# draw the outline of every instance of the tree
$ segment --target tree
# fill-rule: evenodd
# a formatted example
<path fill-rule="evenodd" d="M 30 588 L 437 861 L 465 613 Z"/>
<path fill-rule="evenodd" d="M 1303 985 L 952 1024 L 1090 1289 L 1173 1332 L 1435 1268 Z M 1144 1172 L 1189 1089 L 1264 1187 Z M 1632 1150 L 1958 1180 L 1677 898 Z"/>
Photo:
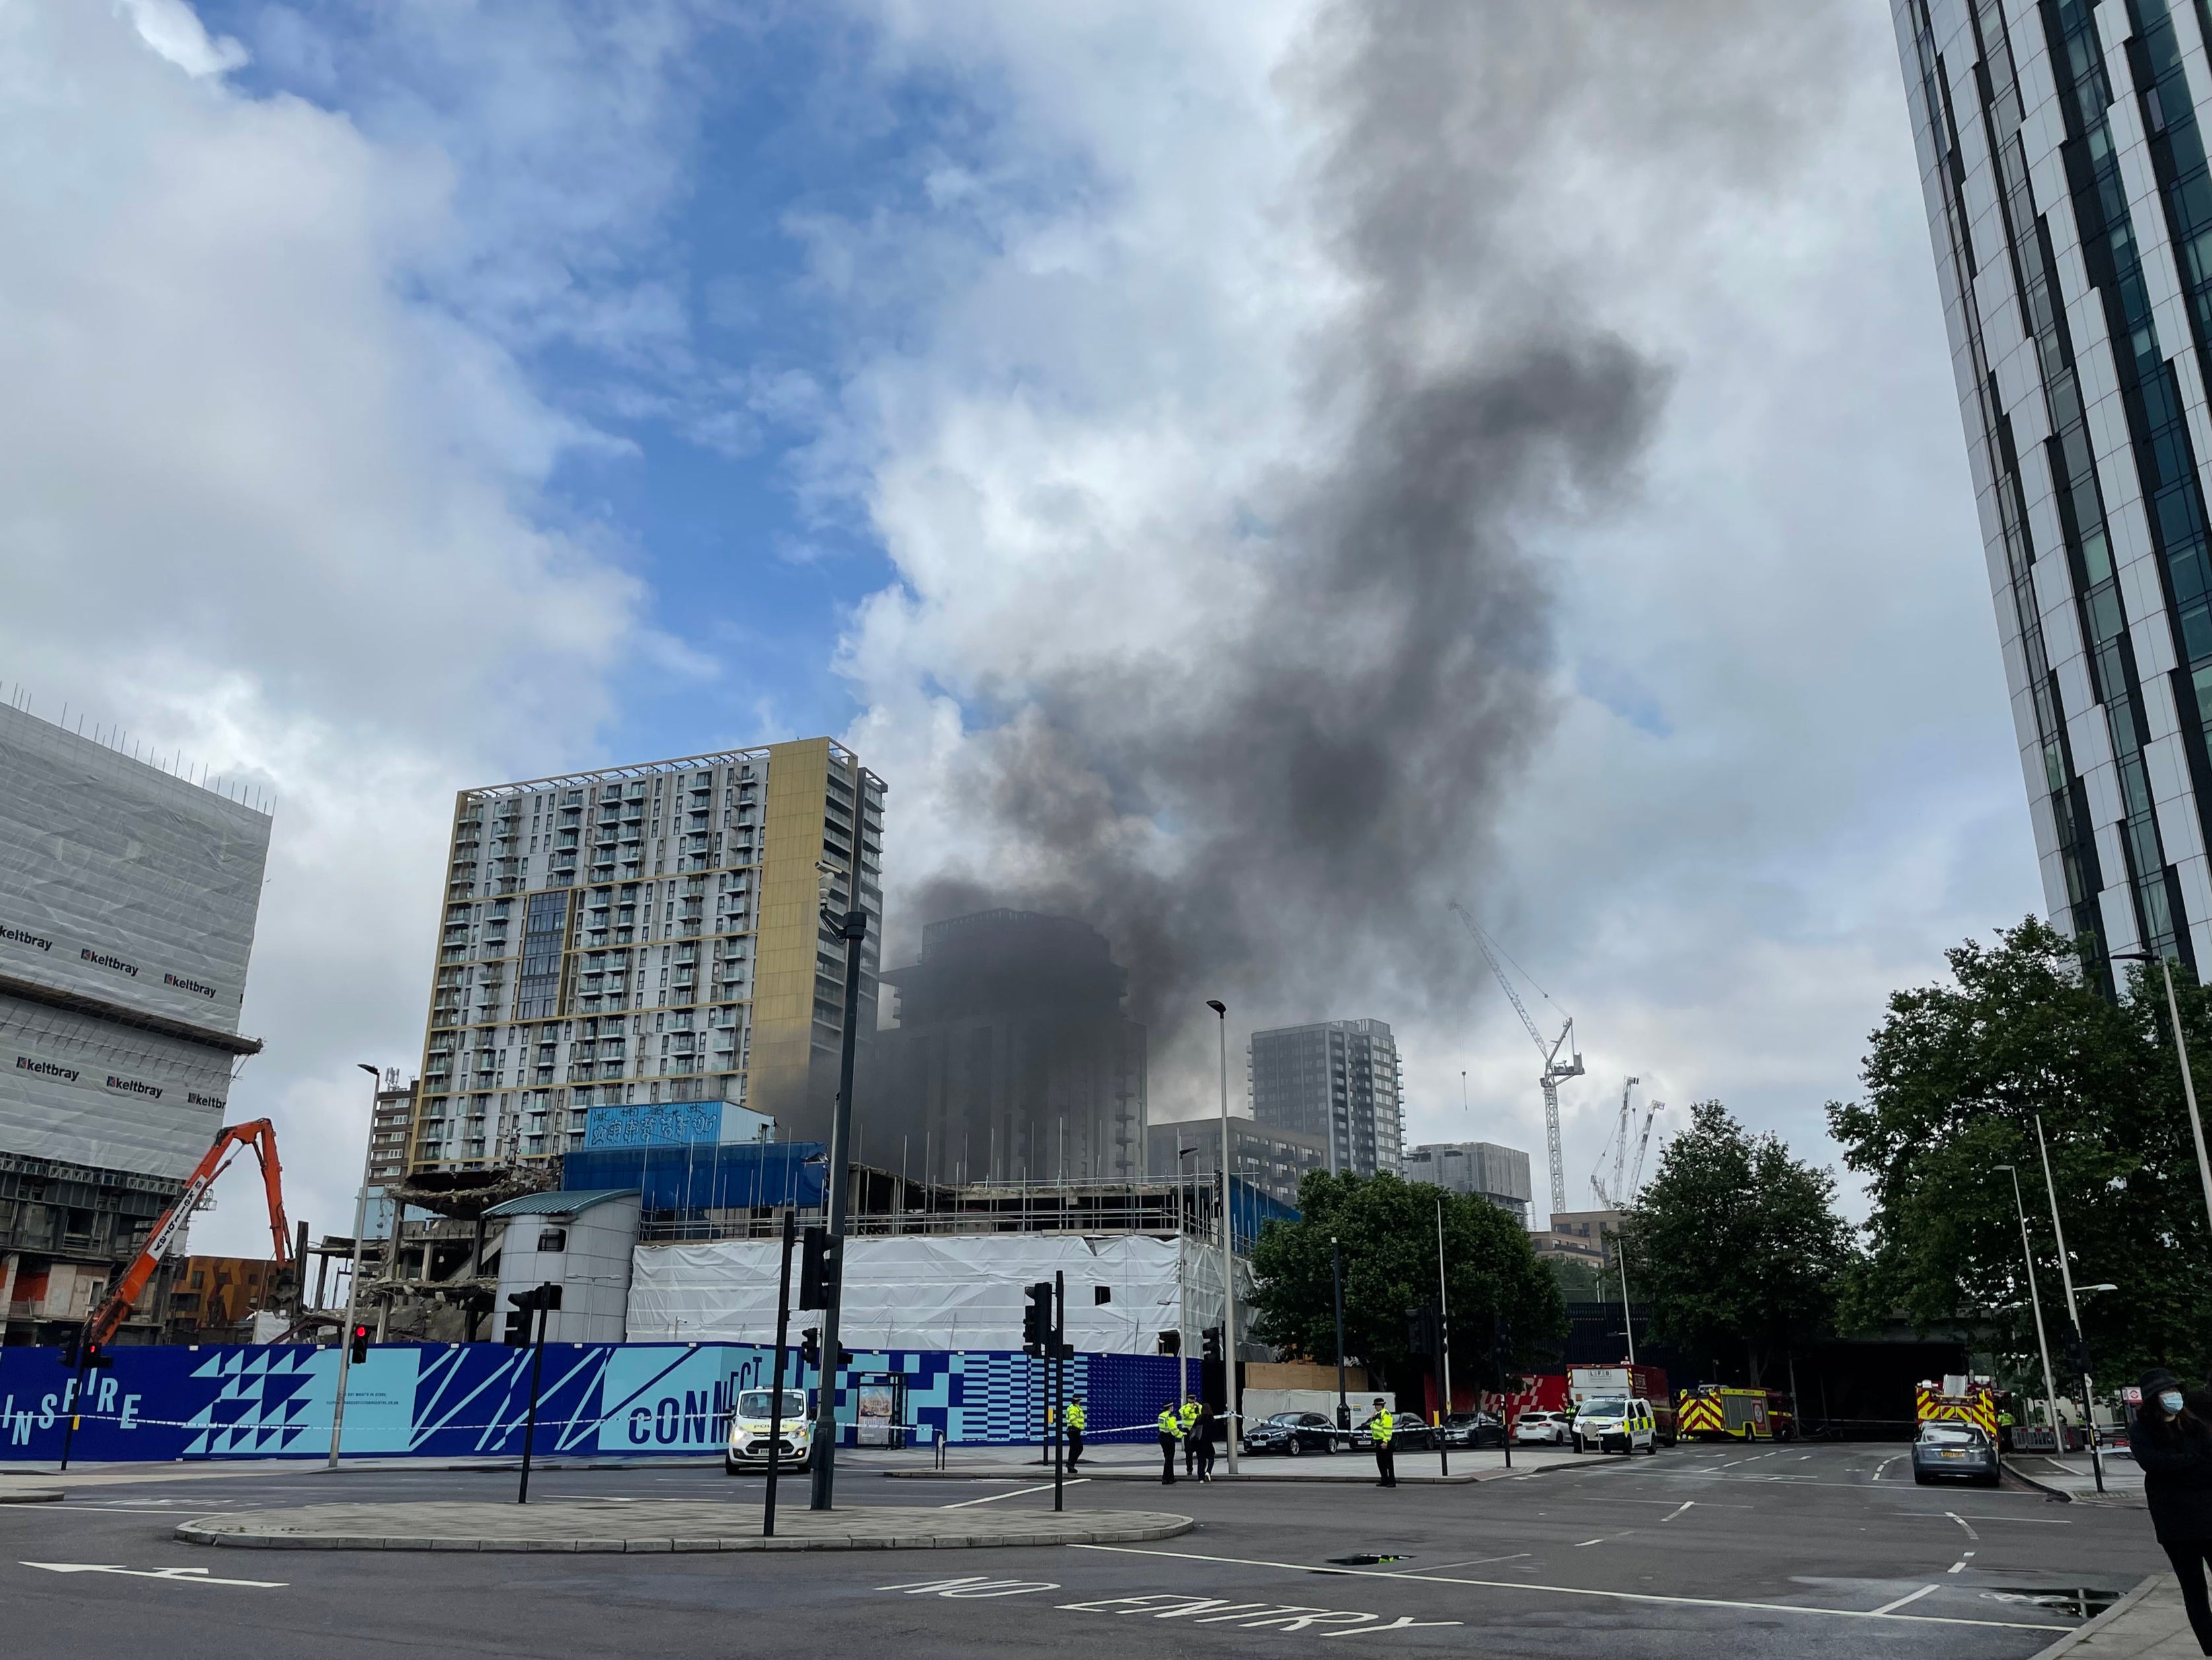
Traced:
<path fill-rule="evenodd" d="M 1565 1332 L 1564 1310 L 1557 1284 L 1535 1258 L 1527 1234 L 1514 1218 L 1487 1201 L 1383 1174 L 1370 1177 L 1315 1171 L 1303 1178 L 1298 1223 L 1268 1222 L 1255 1250 L 1255 1333 L 1285 1353 L 1332 1365 L 1335 1358 L 1330 1238 L 1341 1243 L 1346 1354 L 1382 1372 L 1402 1389 L 1416 1383 L 1429 1365 L 1407 1354 L 1407 1310 L 1434 1302 L 1437 1287 L 1437 1205 L 1442 1202 L 1454 1380 L 1496 1386 L 1490 1352 L 1493 1316 L 1502 1313 L 1512 1326 L 1511 1365 L 1522 1365 Z"/>
<path fill-rule="evenodd" d="M 1769 1365 L 1825 1331 L 1832 1321 L 1840 1289 L 1857 1254 L 1850 1227 L 1835 1210 L 1833 1176 L 1794 1159 L 1778 1136 L 1751 1134 L 1716 1100 L 1693 1105 L 1691 1126 L 1664 1149 L 1656 1173 L 1624 1221 L 1622 1241 L 1630 1268 L 1632 1300 L 1648 1306 L 1652 1335 L 1676 1347 L 1709 1356 L 1742 1345 L 1751 1383 L 1759 1383 Z"/>
<path fill-rule="evenodd" d="M 1894 993 L 1864 1064 L 1861 1101 L 1829 1104 L 1829 1124 L 1850 1168 L 1868 1175 L 1875 1203 L 1865 1295 L 1871 1307 L 1901 1311 L 1922 1329 L 1958 1322 L 2000 1330 L 2012 1371 L 2040 1379 L 2012 1177 L 1996 1166 L 2015 1166 L 2056 1365 L 2066 1315 L 2034 1122 L 2040 1114 L 2075 1283 L 2115 1282 L 2120 1292 L 2083 1299 L 2083 1327 L 2099 1373 L 2117 1382 L 2156 1364 L 2201 1378 L 2212 1353 L 2207 1219 L 2160 981 L 2136 971 L 2123 1000 L 2110 999 L 2084 971 L 2081 946 L 2031 917 L 1985 948 L 1971 939 L 1947 953 L 1953 982 Z M 2198 1079 L 2212 1079 L 2203 1048 L 2212 1031 L 2212 1000 L 2177 964 L 2177 995 Z"/>
<path fill-rule="evenodd" d="M 1559 1285 L 1564 1300 L 1568 1303 L 1596 1303 L 1604 1301 L 1608 1295 L 1617 1295 L 1617 1280 L 1608 1292 L 1606 1280 L 1595 1267 L 1559 1256 L 1540 1259 Z"/>

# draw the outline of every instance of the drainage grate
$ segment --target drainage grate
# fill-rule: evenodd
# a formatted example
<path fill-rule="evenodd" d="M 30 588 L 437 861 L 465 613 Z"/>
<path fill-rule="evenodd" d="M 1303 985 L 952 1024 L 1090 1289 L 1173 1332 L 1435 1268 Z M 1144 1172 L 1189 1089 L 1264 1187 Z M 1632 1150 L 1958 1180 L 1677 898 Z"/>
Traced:
<path fill-rule="evenodd" d="M 2004 1602 L 2027 1604 L 2085 1620 L 2111 1607 L 2124 1593 L 2100 1588 L 2057 1588 L 1997 1587 L 1980 1592 L 1983 1598 Z"/>

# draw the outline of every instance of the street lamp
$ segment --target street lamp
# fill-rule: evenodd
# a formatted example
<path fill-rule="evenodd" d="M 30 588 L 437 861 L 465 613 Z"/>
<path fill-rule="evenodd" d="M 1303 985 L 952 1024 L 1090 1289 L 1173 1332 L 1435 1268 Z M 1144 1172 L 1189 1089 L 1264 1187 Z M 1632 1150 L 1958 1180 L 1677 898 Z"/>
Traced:
<path fill-rule="evenodd" d="M 1332 1235 L 1330 1240 L 1332 1250 L 1332 1276 L 1339 1401 L 1337 1414 L 1337 1428 L 1348 1431 L 1349 1426 L 1341 1286 L 1341 1255 L 1338 1237 Z"/>
<path fill-rule="evenodd" d="M 2045 1330 L 2035 1278 L 2022 1198 L 2015 1166 L 2007 1164 L 1992 1167 L 2009 1173 L 2014 1189 L 2016 1207 L 2043 1371 L 2046 1388 L 2046 1414 L 2054 1438 L 2054 1451 L 2060 1450 L 2061 1441 L 2056 1414 L 2056 1395 Z"/>
<path fill-rule="evenodd" d="M 2076 1296 L 2071 1276 L 2039 1114 L 2034 1116 L 2040 1159 L 2049 1196 L 2059 1262 L 2074 1337 L 2071 1356 L 2081 1383 L 2083 1410 L 2096 1489 L 2100 1494 L 2106 1492 L 2094 1409 L 2094 1394 L 2087 1363 L 2086 1341 L 2080 1322 Z"/>
<path fill-rule="evenodd" d="M 1225 1018 L 1226 1005 L 1218 1000 L 1206 1000 L 1206 1006 L 1217 1013 L 1219 1038 L 1219 1092 L 1221 1148 L 1222 1268 L 1224 1275 L 1224 1313 L 1222 1348 L 1225 1376 L 1224 1395 L 1229 1417 L 1225 1436 L 1228 1472 L 1232 1477 L 1237 1474 L 1237 1443 L 1240 1422 L 1233 1273 L 1232 1217 Z"/>
<path fill-rule="evenodd" d="M 2179 1015 L 2178 1004 L 2171 971 L 2171 959 L 2161 956 L 2154 958 L 2150 952 L 2112 952 L 2112 958 L 2158 963 L 2161 970 L 2192 1133 L 2208 1213 L 2208 1225 L 2212 1225 L 2212 1158 L 2208 1157 L 2206 1142 L 2193 1083 L 2193 1075 Z"/>
<path fill-rule="evenodd" d="M 1177 1280 L 1182 1287 L 1178 1343 L 1178 1400 L 1183 1402 L 1190 1401 L 1192 1393 L 1188 1372 L 1192 1336 L 1187 1277 L 1179 1265 Z M 1194 1164 L 1185 1183 L 1186 1200 L 1179 1199 L 1178 1204 L 1187 1203 L 1194 1212 L 1195 1207 L 1195 1179 Z M 1182 1160 L 1194 1159 L 1200 1150 L 1194 1146 L 1180 1147 L 1178 1175 L 1182 1177 Z"/>
<path fill-rule="evenodd" d="M 343 1424 L 349 1371 L 353 1330 L 358 1304 L 358 1292 L 362 1264 L 368 1187 L 374 1162 L 377 1094 L 381 1082 L 381 1071 L 370 1063 L 356 1063 L 358 1068 L 369 1073 L 372 1079 L 372 1097 L 361 1185 L 357 1190 L 346 1315 L 339 1347 L 340 1356 L 327 1468 L 334 1469 L 338 1466 Z"/>

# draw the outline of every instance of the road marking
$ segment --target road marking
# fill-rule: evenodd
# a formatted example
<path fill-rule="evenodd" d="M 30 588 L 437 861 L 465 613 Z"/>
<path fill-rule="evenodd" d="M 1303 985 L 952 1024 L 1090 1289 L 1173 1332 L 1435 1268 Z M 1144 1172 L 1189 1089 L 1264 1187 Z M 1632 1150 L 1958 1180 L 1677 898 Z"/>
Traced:
<path fill-rule="evenodd" d="M 97 1572 L 153 1578 L 197 1584 L 217 1584 L 264 1588 L 283 1588 L 289 1582 L 268 1582 L 210 1577 L 208 1569 L 195 1567 L 176 1567 L 152 1570 L 138 1570 L 118 1565 L 101 1565 L 23 1561 L 20 1565 L 61 1573 Z"/>
<path fill-rule="evenodd" d="M 1948 1517 L 1954 1521 L 1966 1530 L 1970 1538 L 1978 1541 L 1978 1535 L 1965 1518 L 1954 1512 L 1944 1512 Z"/>
<path fill-rule="evenodd" d="M 1662 1523 L 1672 1521 L 1694 1505 L 1695 1501 L 1684 1501 L 1678 1509 L 1671 1512 L 1668 1517 L 1660 1518 Z"/>
<path fill-rule="evenodd" d="M 1977 1554 L 1969 1550 L 1962 1554 L 1962 1559 L 1947 1570 L 1947 1573 L 1954 1574 L 1961 1572 L 1967 1565 L 1969 1560 Z"/>
<path fill-rule="evenodd" d="M 1604 1537 L 1601 1536 L 1580 1542 L 1573 1548 L 1585 1548 L 1606 1541 Z"/>
<path fill-rule="evenodd" d="M 1032 1582 L 971 1576 L 956 1578 L 904 1583 L 875 1588 L 882 1591 L 899 1590 L 909 1595 L 933 1594 L 948 1598 L 975 1598 L 1023 1595 L 1061 1589 L 1057 1582 Z"/>
<path fill-rule="evenodd" d="M 1527 1560 L 1532 1553 L 1517 1553 L 1514 1554 L 1482 1559 L 1474 1559 L 1465 1561 L 1437 1565 L 1421 1570 L 1410 1571 L 1416 1578 L 1424 1573 L 1439 1572 L 1450 1568 L 1485 1565 L 1495 1562 Z"/>
<path fill-rule="evenodd" d="M 1379 1578 L 1517 1591 L 1680 1606 L 1700 1606 L 1844 1618 L 1889 1618 L 1903 1621 L 1997 1628 L 2065 1632 L 2077 1627 L 2039 1622 L 2004 1621 L 1950 1616 L 1891 1614 L 1887 1609 L 1867 1610 L 1503 1581 L 1494 1581 L 1387 1570 L 1333 1567 L 1261 1559 L 1249 1559 L 1131 1546 L 1074 1544 L 1067 1548 L 1239 1566 L 1267 1567 L 1303 1573 Z"/>
<path fill-rule="evenodd" d="M 1912 1602 L 1916 1602 L 1939 1589 L 1937 1585 L 1930 1584 L 1916 1591 L 1870 1612 L 1875 1615 L 1886 1615 Z"/>
<path fill-rule="evenodd" d="M 1963 1519 L 1971 1521 L 2006 1523 L 2017 1524 L 2071 1525 L 2070 1521 L 2058 1518 L 2016 1516 L 1996 1516 L 1972 1513 L 1963 1513 Z M 1892 1513 L 1900 1517 L 1910 1517 L 1925 1519 L 1958 1518 L 1951 1512 L 1904 1511 Z"/>
<path fill-rule="evenodd" d="M 1046 1483 L 1039 1486 L 1015 1489 L 976 1499 L 939 1506 L 942 1509 L 963 1508 L 1025 1494 L 1052 1491 L 1054 1484 Z M 1078 1477 L 1065 1482 L 1066 1487 L 1086 1483 L 1091 1478 Z"/>

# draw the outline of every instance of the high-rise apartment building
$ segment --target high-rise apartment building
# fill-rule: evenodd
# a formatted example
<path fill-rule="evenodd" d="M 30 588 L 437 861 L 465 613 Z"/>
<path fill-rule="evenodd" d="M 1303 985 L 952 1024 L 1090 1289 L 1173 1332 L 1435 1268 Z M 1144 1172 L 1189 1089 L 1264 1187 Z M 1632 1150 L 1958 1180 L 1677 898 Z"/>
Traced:
<path fill-rule="evenodd" d="M 1294 1130 L 1320 1139 L 1328 1151 L 1330 1171 L 1370 1176 L 1380 1171 L 1400 1172 L 1402 1146 L 1401 1067 L 1391 1028 L 1379 1020 L 1353 1018 L 1256 1032 L 1250 1037 L 1249 1064 L 1254 1119 L 1261 1125 Z"/>
<path fill-rule="evenodd" d="M 237 1030 L 268 851 L 270 818 L 262 810 L 10 707 L 0 706 L 0 1342 L 52 1341 L 90 1312 L 118 1269 L 134 1257 L 223 1124 L 234 1069 L 262 1046 Z M 151 1341 L 161 1315 L 159 1284 L 124 1337 Z"/>
<path fill-rule="evenodd" d="M 2212 946 L 2212 564 L 2205 463 L 2212 458 L 2212 185 L 2205 153 L 2212 94 L 2203 0 L 1892 0 L 2048 908 L 2057 927 L 2094 937 L 2099 951 L 2150 950 L 2206 967 Z"/>
<path fill-rule="evenodd" d="M 1461 1143 L 1419 1145 L 1404 1156 L 1402 1173 L 1408 1180 L 1430 1183 L 1455 1193 L 1481 1196 L 1510 1213 L 1526 1227 L 1533 1196 L 1530 1156 L 1525 1152 L 1480 1141 Z"/>
<path fill-rule="evenodd" d="M 1229 1120 L 1231 1170 L 1235 1176 L 1286 1206 L 1297 1207 L 1302 1180 L 1308 1171 L 1328 1169 L 1326 1147 L 1322 1138 L 1285 1128 L 1258 1126 L 1249 1117 L 1231 1116 Z M 1220 1164 L 1221 1123 L 1218 1117 L 1150 1124 L 1146 1130 L 1149 1175 L 1157 1181 L 1191 1177 L 1202 1182 L 1214 1178 Z"/>
<path fill-rule="evenodd" d="M 843 1012 L 844 940 L 823 915 L 857 906 L 870 915 L 856 1025 L 865 1045 L 875 1027 L 884 785 L 834 740 L 817 739 L 459 792 L 412 1144 L 411 1171 L 459 1170 L 547 1158 L 583 1144 L 592 1110 L 651 1103 L 732 1104 L 775 1118 L 784 1139 L 829 1139 Z"/>

